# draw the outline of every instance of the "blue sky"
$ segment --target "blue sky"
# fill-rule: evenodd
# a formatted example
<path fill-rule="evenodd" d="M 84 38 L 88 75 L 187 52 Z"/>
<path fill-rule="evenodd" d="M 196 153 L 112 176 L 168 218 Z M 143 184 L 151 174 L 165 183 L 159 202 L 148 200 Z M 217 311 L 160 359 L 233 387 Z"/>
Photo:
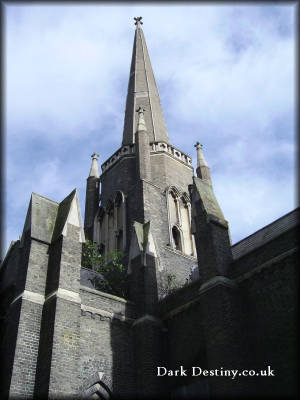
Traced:
<path fill-rule="evenodd" d="M 101 165 L 121 145 L 125 104 L 134 33 L 134 16 L 143 16 L 143 28 L 159 91 L 171 143 L 193 157 L 194 167 L 196 156 L 194 145 L 199 140 L 204 146 L 205 157 L 210 166 L 215 192 L 226 219 L 229 221 L 233 244 L 296 207 L 295 190 L 295 73 L 295 27 L 296 5 L 250 4 L 233 4 L 169 3 L 162 5 L 155 3 L 124 3 L 99 3 L 87 4 L 8 4 L 4 6 L 5 22 L 5 145 L 6 189 L 5 198 L 5 248 L 21 235 L 31 193 L 35 192 L 59 202 L 77 186 L 79 192 L 82 216 L 84 215 L 85 183 L 90 167 L 92 151 L 98 151 Z"/>

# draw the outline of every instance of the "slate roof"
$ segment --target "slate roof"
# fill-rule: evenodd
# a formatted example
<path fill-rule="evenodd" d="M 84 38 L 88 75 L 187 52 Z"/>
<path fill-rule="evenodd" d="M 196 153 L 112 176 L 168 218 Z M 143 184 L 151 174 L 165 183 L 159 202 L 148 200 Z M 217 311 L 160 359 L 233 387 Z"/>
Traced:
<path fill-rule="evenodd" d="M 237 259 L 255 249 L 263 245 L 284 233 L 295 227 L 299 225 L 300 207 L 294 210 L 278 219 L 249 236 L 233 245 L 232 248 L 233 259 Z"/>

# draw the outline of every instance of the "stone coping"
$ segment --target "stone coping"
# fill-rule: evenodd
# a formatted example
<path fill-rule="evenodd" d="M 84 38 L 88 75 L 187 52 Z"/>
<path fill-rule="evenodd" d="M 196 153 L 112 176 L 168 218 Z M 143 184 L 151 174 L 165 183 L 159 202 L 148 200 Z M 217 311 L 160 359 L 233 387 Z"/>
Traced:
<path fill-rule="evenodd" d="M 130 304 L 134 305 L 135 304 L 131 301 L 105 292 L 94 289 L 92 289 L 86 286 L 80 285 L 80 289 L 81 291 L 85 291 L 93 294 L 111 299 L 117 301 L 121 302 L 125 304 Z"/>

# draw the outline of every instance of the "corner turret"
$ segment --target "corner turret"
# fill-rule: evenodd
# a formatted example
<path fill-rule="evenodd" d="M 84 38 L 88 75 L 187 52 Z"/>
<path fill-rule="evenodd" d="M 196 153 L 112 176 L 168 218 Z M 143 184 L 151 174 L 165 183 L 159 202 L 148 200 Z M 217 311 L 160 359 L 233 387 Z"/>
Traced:
<path fill-rule="evenodd" d="M 208 165 L 204 157 L 201 144 L 198 141 L 195 146 L 197 150 L 197 177 L 193 177 L 193 184 L 189 188 L 191 199 L 192 223 L 198 258 L 199 275 L 203 282 L 218 276 L 227 276 L 229 266 L 232 261 L 231 245 L 228 224 L 225 219 L 214 193 Z"/>
<path fill-rule="evenodd" d="M 100 178 L 99 180 L 98 159 L 99 155 L 95 152 L 91 155 L 92 159 L 92 163 L 89 175 L 87 179 L 86 194 L 85 210 L 84 227 L 85 234 L 87 239 L 93 241 L 94 219 L 98 209 L 99 203 L 99 184 Z"/>

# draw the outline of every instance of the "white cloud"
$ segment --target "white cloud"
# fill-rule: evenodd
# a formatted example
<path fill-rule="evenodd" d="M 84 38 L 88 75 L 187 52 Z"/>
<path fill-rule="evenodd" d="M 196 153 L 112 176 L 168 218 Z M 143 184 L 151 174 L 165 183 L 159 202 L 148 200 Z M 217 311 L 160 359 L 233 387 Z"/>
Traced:
<path fill-rule="evenodd" d="M 225 218 L 229 221 L 232 243 L 236 242 L 251 234 L 286 213 L 290 211 L 295 207 L 294 196 L 284 188 L 291 187 L 295 184 L 292 176 L 269 179 L 265 176 L 245 171 L 238 175 L 222 174 L 216 174 L 214 177 L 214 185 L 216 196 L 222 208 Z"/>

